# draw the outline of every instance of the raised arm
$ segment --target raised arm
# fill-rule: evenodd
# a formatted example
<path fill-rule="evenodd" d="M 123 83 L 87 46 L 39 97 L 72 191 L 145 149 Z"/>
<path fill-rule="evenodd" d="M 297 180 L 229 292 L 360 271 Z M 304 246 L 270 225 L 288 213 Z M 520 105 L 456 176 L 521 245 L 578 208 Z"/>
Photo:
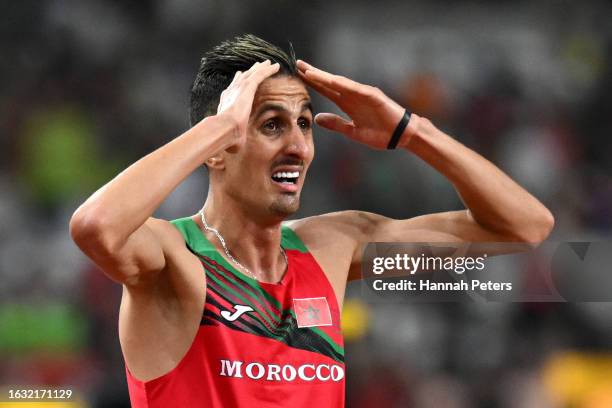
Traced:
<path fill-rule="evenodd" d="M 354 243 L 354 264 L 359 261 L 362 246 L 369 242 L 425 242 L 429 241 L 446 242 L 456 241 L 475 242 L 523 242 L 536 245 L 546 239 L 555 223 L 551 212 L 535 198 L 489 161 L 436 128 L 429 120 L 412 114 L 408 124 L 400 139 L 398 146 L 420 157 L 445 176 L 455 187 L 467 208 L 467 210 L 430 214 L 404 220 L 394 220 L 375 214 L 350 212 L 334 216 L 336 225 L 344 225 Z M 342 76 L 333 75 L 300 61 L 299 66 L 302 78 L 313 88 L 336 104 L 349 116 L 349 120 L 330 113 L 317 114 L 315 120 L 318 125 L 343 134 L 352 139 L 378 149 L 385 149 L 405 110 L 377 88 L 358 83 Z"/>
<path fill-rule="evenodd" d="M 151 278 L 166 267 L 168 255 L 173 249 L 185 250 L 184 242 L 178 231 L 166 221 L 150 218 L 154 212 L 181 181 L 218 152 L 244 142 L 246 135 L 246 128 L 255 92 L 261 82 L 278 71 L 279 65 L 266 62 L 256 65 L 243 73 L 237 73 L 229 87 L 222 94 L 217 115 L 208 117 L 172 141 L 137 161 L 89 197 L 75 212 L 70 222 L 70 232 L 77 245 L 112 278 L 128 285 L 136 285 Z"/>
<path fill-rule="evenodd" d="M 554 224 L 553 216 L 545 206 L 492 163 L 438 129 L 427 119 L 412 115 L 411 124 L 400 145 L 404 149 L 414 153 L 444 175 L 455 187 L 467 209 L 465 210 L 425 215 L 404 221 L 384 221 L 375 238 L 385 238 L 385 232 L 396 234 L 406 227 L 439 231 L 453 236 L 462 241 L 475 242 L 500 242 L 511 241 L 537 244 L 546 239 Z"/>

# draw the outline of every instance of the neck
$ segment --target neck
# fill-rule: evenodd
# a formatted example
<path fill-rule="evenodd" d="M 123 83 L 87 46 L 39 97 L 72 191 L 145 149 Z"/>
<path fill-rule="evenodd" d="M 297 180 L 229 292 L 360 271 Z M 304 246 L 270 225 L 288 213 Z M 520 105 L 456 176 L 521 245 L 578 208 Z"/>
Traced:
<path fill-rule="evenodd" d="M 208 225 L 217 230 L 223 238 L 230 253 L 241 265 L 249 269 L 256 279 L 265 282 L 277 283 L 281 280 L 287 267 L 285 259 L 280 249 L 281 239 L 281 225 L 282 219 L 256 219 L 247 213 L 246 209 L 229 199 L 223 200 L 215 199 L 214 195 L 209 194 L 203 209 Z M 213 232 L 204 230 L 199 216 L 197 221 L 208 238 L 223 256 L 227 258 L 224 250 L 218 238 Z M 240 269 L 231 259 L 227 259 L 230 264 Z"/>

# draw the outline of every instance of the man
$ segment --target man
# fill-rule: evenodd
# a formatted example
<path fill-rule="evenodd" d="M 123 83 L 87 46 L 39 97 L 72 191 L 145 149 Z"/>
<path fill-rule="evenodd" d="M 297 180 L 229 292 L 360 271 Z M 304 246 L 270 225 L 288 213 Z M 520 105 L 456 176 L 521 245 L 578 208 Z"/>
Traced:
<path fill-rule="evenodd" d="M 420 242 L 518 241 L 537 244 L 547 237 L 554 223 L 549 210 L 488 161 L 434 127 L 428 120 L 407 112 L 378 89 L 318 69 L 249 34 L 221 44 L 203 58 L 192 92 L 191 115 L 192 129 L 136 162 L 90 197 L 73 215 L 70 225 L 74 242 L 113 279 L 124 284 L 118 327 L 133 407 L 234 407 L 301 406 L 336 407 L 344 405 L 344 360 L 339 318 L 347 280 L 360 278 L 361 255 L 366 244 L 373 241 Z M 301 190 L 314 155 L 312 127 L 313 115 L 307 85 L 337 104 L 352 120 L 328 113 L 318 114 L 314 120 L 318 125 L 380 150 L 394 144 L 426 161 L 452 182 L 468 209 L 398 220 L 359 211 L 344 211 L 282 223 L 298 209 Z M 150 217 L 180 182 L 204 163 L 210 174 L 210 190 L 200 214 L 170 222 Z"/>

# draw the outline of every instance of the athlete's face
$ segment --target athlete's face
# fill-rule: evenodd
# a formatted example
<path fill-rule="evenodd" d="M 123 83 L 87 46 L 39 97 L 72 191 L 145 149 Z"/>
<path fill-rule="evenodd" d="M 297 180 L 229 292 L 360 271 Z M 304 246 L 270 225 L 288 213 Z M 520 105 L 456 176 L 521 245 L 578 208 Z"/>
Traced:
<path fill-rule="evenodd" d="M 286 76 L 276 76 L 265 80 L 259 87 L 255 96 L 249 122 L 246 143 L 233 153 L 226 155 L 224 182 L 226 191 L 248 205 L 250 210 L 285 217 L 295 212 L 299 207 L 299 201 L 307 170 L 314 156 L 314 149 L 312 133 L 313 115 L 309 95 L 303 82 L 298 78 Z"/>

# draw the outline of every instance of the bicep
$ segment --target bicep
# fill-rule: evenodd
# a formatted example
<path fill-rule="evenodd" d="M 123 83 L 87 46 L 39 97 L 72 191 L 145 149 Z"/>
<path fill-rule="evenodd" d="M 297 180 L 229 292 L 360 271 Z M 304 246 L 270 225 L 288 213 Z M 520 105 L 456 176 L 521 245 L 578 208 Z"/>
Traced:
<path fill-rule="evenodd" d="M 376 226 L 372 231 L 371 241 L 376 242 L 500 242 L 505 240 L 502 235 L 489 231 L 478 224 L 473 218 L 468 210 L 434 213 L 403 220 L 395 220 L 380 216 Z"/>
<path fill-rule="evenodd" d="M 457 243 L 480 242 L 500 242 L 504 241 L 502 236 L 482 228 L 472 217 L 468 210 L 445 212 L 424 215 L 408 219 L 398 220 L 371 213 L 361 213 L 362 223 L 359 246 L 354 254 L 348 279 L 361 279 L 361 265 L 364 252 L 367 245 L 372 242 L 419 243 Z"/>

